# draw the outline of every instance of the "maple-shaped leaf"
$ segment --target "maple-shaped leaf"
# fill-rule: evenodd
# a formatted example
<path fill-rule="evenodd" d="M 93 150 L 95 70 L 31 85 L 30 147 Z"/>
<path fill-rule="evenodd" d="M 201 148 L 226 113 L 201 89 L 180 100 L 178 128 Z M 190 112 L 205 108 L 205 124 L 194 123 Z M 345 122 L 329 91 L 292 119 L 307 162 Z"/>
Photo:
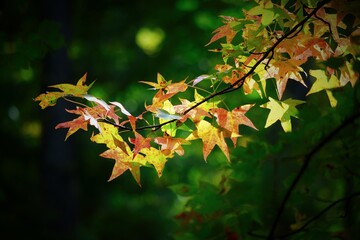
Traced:
<path fill-rule="evenodd" d="M 103 122 L 98 122 L 103 132 L 91 136 L 91 141 L 101 144 L 105 144 L 109 149 L 104 152 L 100 155 L 101 157 L 114 159 L 116 161 L 109 181 L 110 181 L 119 176 L 124 172 L 129 169 L 137 182 L 140 186 L 140 166 L 147 164 L 143 156 L 139 154 L 134 157 L 130 154 L 131 150 L 127 143 L 123 139 L 119 134 L 117 128 L 111 124 Z"/>
<path fill-rule="evenodd" d="M 184 122 L 185 120 L 189 118 L 194 122 L 198 122 L 205 117 L 207 117 L 211 118 L 211 115 L 207 112 L 209 111 L 204 110 L 201 106 L 194 108 L 189 111 L 184 115 L 182 114 L 196 103 L 192 102 L 188 101 L 190 100 L 180 98 L 181 104 L 173 106 L 176 113 L 183 116 L 180 121 Z"/>
<path fill-rule="evenodd" d="M 153 90 L 164 89 L 167 85 L 168 83 L 163 76 L 159 73 L 157 73 L 157 83 L 145 81 L 141 81 L 139 82 L 144 83 L 153 87 Z"/>
<path fill-rule="evenodd" d="M 218 145 L 225 155 L 227 158 L 229 162 L 230 160 L 229 153 L 227 144 L 226 143 L 224 137 L 224 132 L 210 124 L 210 123 L 204 120 L 200 120 L 196 125 L 197 129 L 189 135 L 186 139 L 186 140 L 190 140 L 201 139 L 203 143 L 203 152 L 205 162 L 208 156 L 215 146 L 216 145 Z"/>
<path fill-rule="evenodd" d="M 40 105 L 42 109 L 46 108 L 47 107 L 56 105 L 57 100 L 62 97 L 67 96 L 83 97 L 83 95 L 87 94 L 87 92 L 94 82 L 93 82 L 89 85 L 85 85 L 87 73 L 85 73 L 80 79 L 77 83 L 76 85 L 70 84 L 59 84 L 50 86 L 48 86 L 52 88 L 56 88 L 62 91 L 63 92 L 49 92 L 41 94 L 34 99 L 36 101 L 40 101 L 39 105 Z"/>
<path fill-rule="evenodd" d="M 157 172 L 158 176 L 161 177 L 163 170 L 168 158 L 172 158 L 173 156 L 172 154 L 167 151 L 163 151 L 155 148 L 153 147 L 149 147 L 151 148 L 146 148 L 142 149 L 141 153 L 145 155 L 144 159 L 147 163 L 152 164 Z"/>
<path fill-rule="evenodd" d="M 275 78 L 276 82 L 278 95 L 279 99 L 281 99 L 285 90 L 286 84 L 287 86 L 288 79 L 291 79 L 299 82 L 306 87 L 306 85 L 302 78 L 300 72 L 305 72 L 302 68 L 297 65 L 293 63 L 291 59 L 287 59 L 289 60 L 283 61 L 276 60 L 269 64 L 270 67 L 266 70 L 266 72 L 264 76 L 266 78 Z"/>
<path fill-rule="evenodd" d="M 80 129 L 87 131 L 87 128 L 88 122 L 85 118 L 84 116 L 79 116 L 79 117 L 71 121 L 69 121 L 57 124 L 55 127 L 55 129 L 64 128 L 69 128 L 69 129 L 66 135 L 65 140 L 69 139 L 67 138 L 69 137 Z M 71 111 L 67 110 L 65 110 L 69 112 Z"/>
<path fill-rule="evenodd" d="M 279 120 L 284 131 L 287 132 L 292 132 L 291 117 L 299 118 L 298 117 L 298 111 L 295 107 L 300 104 L 305 103 L 304 101 L 292 99 L 291 98 L 287 99 L 284 101 L 278 101 L 270 97 L 269 98 L 270 101 L 260 106 L 261 107 L 270 109 L 270 113 L 269 114 L 266 122 L 265 127 L 266 128 L 270 126 Z"/>
<path fill-rule="evenodd" d="M 101 125 L 99 119 L 109 118 L 114 120 L 117 125 L 119 122 L 119 116 L 115 114 L 114 110 L 115 106 L 109 106 L 109 110 L 106 110 L 102 105 L 98 105 L 93 107 L 88 107 L 82 108 L 78 107 L 73 110 L 66 110 L 67 112 L 79 115 L 81 116 L 71 121 L 60 123 L 56 125 L 55 129 L 64 128 L 69 128 L 65 140 L 70 136 L 80 129 L 87 131 L 87 125 L 89 124 L 94 126 L 102 132 Z"/>
<path fill-rule="evenodd" d="M 150 148 L 150 141 L 153 139 L 149 138 L 145 138 L 140 134 L 138 132 L 134 132 L 135 136 L 135 138 L 130 138 L 129 141 L 133 144 L 134 144 L 133 152 L 134 154 L 133 156 L 135 157 L 138 153 L 144 149 L 149 148 Z"/>
<path fill-rule="evenodd" d="M 104 108 L 100 106 L 96 106 L 91 108 L 90 107 L 84 108 L 77 107 L 76 109 L 72 110 L 70 110 L 66 109 L 67 112 L 75 114 L 80 115 L 79 117 L 73 120 L 57 124 L 54 129 L 65 128 L 69 128 L 69 129 L 65 138 L 65 140 L 80 129 L 87 131 L 87 126 L 90 122 L 91 125 L 95 125 L 99 130 L 100 128 L 96 119 L 99 116 L 96 114 L 101 114 L 103 109 Z"/>
<path fill-rule="evenodd" d="M 273 3 L 270 1 L 259 1 L 260 6 L 256 6 L 249 10 L 247 13 L 253 15 L 260 15 L 262 16 L 261 21 L 262 25 L 265 26 L 269 25 L 272 21 L 278 17 L 278 14 L 275 14 L 273 7 Z"/>
<path fill-rule="evenodd" d="M 244 27 L 242 36 L 245 41 L 246 46 L 248 50 L 253 50 L 257 52 L 263 52 L 267 50 L 272 44 L 271 39 L 265 27 L 261 24 L 260 17 L 259 20 L 256 20 L 251 23 L 245 24 Z"/>
<path fill-rule="evenodd" d="M 141 81 L 139 82 L 147 84 L 151 86 L 152 86 L 154 90 L 166 90 L 166 94 L 175 94 L 179 92 L 183 92 L 187 89 L 188 85 L 184 82 L 186 81 L 184 80 L 180 82 L 174 83 L 173 84 L 171 80 L 167 81 L 165 79 L 159 72 L 157 75 L 157 83 L 145 81 Z"/>
<path fill-rule="evenodd" d="M 327 95 L 329 99 L 330 104 L 332 107 L 336 107 L 337 103 L 337 101 L 334 97 L 331 90 L 340 87 L 340 82 L 336 76 L 335 75 L 331 75 L 330 77 L 327 76 L 325 71 L 321 70 L 310 70 L 310 75 L 316 78 L 316 80 L 313 84 L 310 90 L 307 94 L 307 95 L 315 93 L 320 91 L 325 90 Z"/>
<path fill-rule="evenodd" d="M 158 109 L 162 109 L 163 107 L 164 102 L 176 94 L 174 93 L 169 93 L 169 94 L 164 92 L 164 90 L 160 89 L 155 95 L 152 100 L 152 104 L 147 106 L 145 106 L 147 111 L 154 112 L 152 113 L 157 113 L 158 111 Z"/>
<path fill-rule="evenodd" d="M 232 19 L 225 16 L 220 16 L 225 19 L 224 23 L 226 24 L 224 25 L 219 27 L 212 32 L 215 34 L 211 39 L 205 46 L 207 46 L 221 38 L 226 37 L 226 41 L 227 43 L 231 43 L 237 32 L 232 29 L 231 25 L 232 21 L 228 21 Z"/>
<path fill-rule="evenodd" d="M 314 57 L 319 60 L 326 60 L 330 58 L 334 53 L 329 44 L 323 38 L 319 37 L 314 37 L 310 35 L 300 33 L 293 37 L 285 40 L 278 44 L 278 53 L 287 53 L 293 61 L 293 64 L 299 66 L 307 61 L 309 57 Z"/>
<path fill-rule="evenodd" d="M 144 163 L 144 157 L 141 155 L 137 155 L 134 159 L 128 155 L 124 153 L 121 149 L 117 148 L 113 149 L 109 149 L 99 155 L 102 157 L 116 160 L 113 168 L 112 173 L 108 181 L 110 181 L 118 177 L 128 170 L 131 172 L 138 185 L 141 186 L 140 179 L 140 168 Z"/>
<path fill-rule="evenodd" d="M 180 98 L 180 100 L 182 104 L 173 106 L 176 113 L 183 116 L 181 120 L 183 122 L 188 118 L 190 118 L 194 123 L 198 122 L 204 118 L 205 116 L 211 118 L 211 115 L 209 114 L 209 110 L 216 107 L 220 102 L 221 101 L 205 102 L 204 102 L 200 105 L 195 108 L 194 108 L 189 111 L 188 110 L 196 104 L 204 100 L 204 97 L 198 93 L 196 89 L 195 88 L 194 94 L 195 102 L 190 102 L 189 100 Z M 186 110 L 188 112 L 184 115 L 183 115 Z"/>
<path fill-rule="evenodd" d="M 126 155 L 130 155 L 128 153 L 132 151 L 128 145 L 119 134 L 118 131 L 119 131 L 117 127 L 116 127 L 111 124 L 103 122 L 99 122 L 99 124 L 102 130 L 102 132 L 98 134 L 94 135 L 91 136 L 90 140 L 99 144 L 106 144 L 106 146 L 110 149 L 120 148 Z"/>
<path fill-rule="evenodd" d="M 254 129 L 257 129 L 254 125 L 250 119 L 245 116 L 246 112 L 254 105 L 247 104 L 249 105 L 245 105 L 238 107 L 231 111 L 227 111 L 226 109 L 221 108 L 217 108 L 211 109 L 212 114 L 216 116 L 218 125 L 225 129 L 229 132 L 229 135 L 225 134 L 225 137 L 230 137 L 233 142 L 234 146 L 236 146 L 236 139 L 240 136 L 239 133 L 239 126 L 240 124 L 248 126 Z"/>
<path fill-rule="evenodd" d="M 184 150 L 181 145 L 186 144 L 189 142 L 184 139 L 180 138 L 174 138 L 171 136 L 165 134 L 165 136 L 163 137 L 156 137 L 154 140 L 154 142 L 160 145 L 161 145 L 161 150 L 168 150 L 176 152 L 177 154 L 181 156 L 184 155 Z"/>

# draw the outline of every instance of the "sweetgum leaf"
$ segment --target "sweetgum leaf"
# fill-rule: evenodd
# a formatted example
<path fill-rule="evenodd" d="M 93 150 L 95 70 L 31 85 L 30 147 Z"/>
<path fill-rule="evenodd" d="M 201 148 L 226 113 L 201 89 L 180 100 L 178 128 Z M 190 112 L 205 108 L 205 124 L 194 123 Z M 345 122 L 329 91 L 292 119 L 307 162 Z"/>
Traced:
<path fill-rule="evenodd" d="M 226 130 L 230 133 L 229 134 L 224 136 L 226 137 L 230 137 L 233 142 L 234 146 L 236 146 L 236 139 L 240 136 L 239 133 L 239 125 L 241 124 L 246 125 L 254 129 L 257 129 L 249 118 L 246 117 L 245 114 L 253 105 L 243 105 L 231 111 L 228 111 L 222 108 L 215 108 L 210 111 L 216 116 L 218 125 Z"/>
<path fill-rule="evenodd" d="M 190 140 L 201 139 L 203 143 L 203 152 L 205 162 L 208 156 L 215 146 L 216 145 L 218 145 L 225 155 L 227 158 L 229 162 L 230 160 L 229 153 L 227 144 L 226 144 L 223 131 L 213 126 L 208 122 L 204 120 L 202 120 L 196 124 L 197 130 L 196 130 L 186 138 L 186 140 Z"/>
<path fill-rule="evenodd" d="M 85 73 L 80 79 L 77 83 L 76 85 L 63 83 L 65 84 L 59 84 L 50 86 L 48 86 L 52 88 L 56 88 L 62 91 L 63 92 L 49 92 L 41 94 L 34 99 L 36 101 L 40 101 L 39 105 L 40 105 L 42 109 L 43 109 L 50 106 L 54 106 L 59 98 L 66 96 L 84 97 L 82 96 L 88 93 L 86 92 L 90 89 L 94 82 L 93 82 L 89 85 L 85 85 L 87 73 Z"/>
<path fill-rule="evenodd" d="M 285 132 L 292 132 L 291 117 L 296 117 L 297 119 L 298 111 L 295 107 L 300 104 L 305 103 L 304 101 L 292 99 L 288 99 L 284 101 L 278 101 L 270 97 L 269 98 L 270 101 L 262 105 L 261 106 L 261 107 L 270 109 L 270 112 L 267 119 L 265 127 L 266 128 L 270 126 L 276 122 L 276 121 L 280 121 L 282 127 Z"/>
<path fill-rule="evenodd" d="M 316 78 L 316 80 L 307 94 L 307 95 L 315 93 L 320 91 L 325 90 L 329 99 L 330 104 L 332 107 L 336 107 L 337 103 L 337 101 L 334 97 L 331 91 L 332 89 L 339 88 L 340 86 L 340 82 L 335 75 L 331 75 L 330 78 L 326 75 L 325 71 L 321 70 L 310 70 L 310 75 Z"/>

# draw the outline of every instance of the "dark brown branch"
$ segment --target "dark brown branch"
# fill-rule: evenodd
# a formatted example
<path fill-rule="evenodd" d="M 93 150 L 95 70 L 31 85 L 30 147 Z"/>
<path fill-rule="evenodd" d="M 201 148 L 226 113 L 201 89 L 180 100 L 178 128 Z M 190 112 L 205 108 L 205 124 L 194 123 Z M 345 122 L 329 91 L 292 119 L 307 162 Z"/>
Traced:
<path fill-rule="evenodd" d="M 301 178 L 306 170 L 313 156 L 329 142 L 344 128 L 355 121 L 356 119 L 360 117 L 360 112 L 356 112 L 355 114 L 348 118 L 343 121 L 343 123 L 333 130 L 327 135 L 316 145 L 315 145 L 309 153 L 305 155 L 303 163 L 298 173 L 288 189 L 281 203 L 274 221 L 270 231 L 269 232 L 267 239 L 274 239 L 274 234 L 285 207 L 286 204 L 289 199 L 292 192 L 295 188 Z"/>

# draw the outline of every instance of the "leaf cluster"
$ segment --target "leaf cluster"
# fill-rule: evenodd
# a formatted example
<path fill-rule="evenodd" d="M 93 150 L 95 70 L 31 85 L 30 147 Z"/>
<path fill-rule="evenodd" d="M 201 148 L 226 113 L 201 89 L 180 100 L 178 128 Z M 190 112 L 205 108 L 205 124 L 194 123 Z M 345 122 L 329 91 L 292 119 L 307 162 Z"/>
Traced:
<path fill-rule="evenodd" d="M 150 103 L 144 103 L 144 111 L 138 115 L 132 114 L 120 103 L 115 101 L 107 102 L 87 93 L 93 84 L 86 85 L 86 74 L 74 85 L 67 83 L 50 86 L 61 91 L 50 91 L 35 98 L 43 109 L 55 105 L 59 98 L 74 103 L 75 108 L 66 111 L 76 115 L 76 119 L 58 124 L 55 128 L 68 128 L 66 139 L 80 129 L 87 131 L 90 124 L 95 130 L 90 139 L 94 143 L 106 145 L 106 149 L 100 156 L 113 159 L 115 163 L 109 181 L 118 177 L 128 170 L 141 187 L 140 167 L 153 167 L 160 178 L 168 160 L 177 155 L 183 156 L 187 147 L 195 141 L 201 142 L 203 159 L 207 160 L 217 146 L 231 165 L 222 165 L 217 176 L 211 180 L 188 184 L 183 183 L 172 187 L 185 207 L 175 216 L 184 231 L 177 234 L 178 239 L 196 237 L 203 239 L 209 237 L 235 239 L 248 236 L 271 239 L 292 236 L 303 238 L 304 229 L 331 210 L 351 201 L 360 194 L 351 187 L 344 193 L 345 177 L 354 185 L 358 184 L 358 172 L 350 168 L 353 159 L 359 157 L 355 140 L 358 136 L 359 100 L 359 19 L 352 2 L 345 6 L 339 0 L 327 1 L 294 1 L 290 0 L 274 1 L 257 1 L 251 9 L 243 10 L 244 18 L 221 16 L 224 24 L 216 29 L 207 46 L 220 42 L 220 47 L 209 50 L 221 55 L 221 64 L 214 65 L 212 73 L 203 74 L 194 79 L 177 81 L 167 80 L 158 72 L 155 82 L 140 82 L 149 86 L 154 93 Z M 316 225 L 320 232 L 331 236 L 342 234 L 341 221 L 328 214 L 322 225 Z M 339 151 L 337 156 L 327 156 L 328 147 Z M 257 190 L 269 188 L 272 194 L 265 194 Z M 353 138 L 349 132 L 350 126 L 356 130 Z M 337 158 L 345 158 L 344 164 L 336 163 Z M 279 172 L 279 164 L 290 172 Z M 309 176 L 317 176 L 316 180 L 306 178 L 306 170 Z M 279 138 L 274 144 L 268 137 Z M 274 218 L 271 209 L 278 208 Z M 317 173 L 319 168 L 324 170 L 319 177 Z M 272 178 L 272 189 L 267 185 Z M 229 146 L 234 146 L 233 152 L 229 152 Z M 328 183 L 326 187 L 320 186 L 322 182 Z M 326 223 L 334 227 L 327 230 Z M 318 162 L 312 167 L 309 162 Z M 295 117 L 303 120 L 294 122 Z M 265 229 L 255 233 L 256 229 Z M 232 156 L 240 156 L 239 160 Z"/>

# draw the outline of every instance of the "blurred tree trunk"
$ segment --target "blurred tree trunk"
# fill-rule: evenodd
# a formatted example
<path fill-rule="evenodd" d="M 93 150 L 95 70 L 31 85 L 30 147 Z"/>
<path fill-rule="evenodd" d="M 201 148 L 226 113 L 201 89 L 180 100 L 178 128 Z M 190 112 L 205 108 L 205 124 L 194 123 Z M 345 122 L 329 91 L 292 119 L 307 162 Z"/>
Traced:
<path fill-rule="evenodd" d="M 57 123 L 69 120 L 67 115 L 64 109 L 67 107 L 65 102 L 59 100 L 58 104 L 54 108 L 50 108 L 44 111 L 43 127 L 42 164 L 45 201 L 45 208 L 47 211 L 42 212 L 44 215 L 44 234 L 51 234 L 51 238 L 67 239 L 72 236 L 75 229 L 77 210 L 76 189 L 76 176 L 74 172 L 74 153 L 71 140 L 64 142 L 66 131 L 53 131 Z M 43 87 L 69 81 L 71 74 L 70 64 L 67 55 L 66 48 L 63 47 L 55 51 L 50 52 L 44 61 L 43 78 Z M 60 24 L 61 33 L 65 36 L 65 42 L 70 39 L 69 2 L 64 0 L 43 0 L 43 8 L 44 20 L 50 20 L 55 21 Z"/>

